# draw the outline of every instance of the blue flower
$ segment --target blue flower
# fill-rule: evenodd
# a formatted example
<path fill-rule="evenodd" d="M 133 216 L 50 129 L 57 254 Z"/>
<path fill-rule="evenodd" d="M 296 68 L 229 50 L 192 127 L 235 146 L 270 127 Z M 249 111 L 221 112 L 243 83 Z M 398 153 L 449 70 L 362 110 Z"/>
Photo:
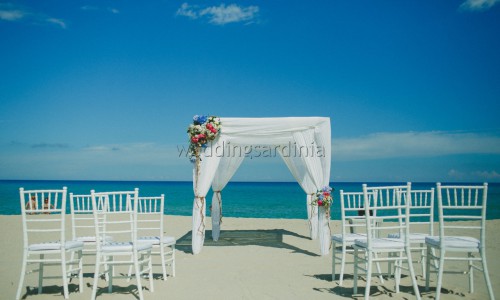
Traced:
<path fill-rule="evenodd" d="M 324 195 L 322 194 L 321 194 L 318 196 L 319 200 L 323 200 L 324 199 Z"/>
<path fill-rule="evenodd" d="M 205 115 L 196 115 L 193 117 L 193 121 L 195 125 L 199 125 L 203 124 L 207 121 L 208 117 Z"/>
<path fill-rule="evenodd" d="M 192 156 L 189 158 L 191 163 L 195 163 L 196 161 L 196 157 L 194 156 Z"/>
<path fill-rule="evenodd" d="M 199 116 L 198 120 L 200 123 L 201 124 L 207 123 L 206 122 L 208 118 L 206 115 L 201 115 L 203 116 Z"/>

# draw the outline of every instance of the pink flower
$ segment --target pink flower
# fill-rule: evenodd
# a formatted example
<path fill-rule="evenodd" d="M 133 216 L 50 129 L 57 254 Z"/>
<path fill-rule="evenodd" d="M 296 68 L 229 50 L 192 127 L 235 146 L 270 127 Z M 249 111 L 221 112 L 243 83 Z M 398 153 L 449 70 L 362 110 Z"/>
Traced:
<path fill-rule="evenodd" d="M 319 205 L 317 206 L 323 206 L 323 202 L 324 201 L 318 200 L 317 204 Z"/>
<path fill-rule="evenodd" d="M 198 134 L 197 137 L 199 139 L 207 137 L 204 135 L 206 134 Z"/>
<path fill-rule="evenodd" d="M 198 138 L 194 137 L 192 137 L 191 140 L 192 143 L 197 143 L 198 142 Z"/>

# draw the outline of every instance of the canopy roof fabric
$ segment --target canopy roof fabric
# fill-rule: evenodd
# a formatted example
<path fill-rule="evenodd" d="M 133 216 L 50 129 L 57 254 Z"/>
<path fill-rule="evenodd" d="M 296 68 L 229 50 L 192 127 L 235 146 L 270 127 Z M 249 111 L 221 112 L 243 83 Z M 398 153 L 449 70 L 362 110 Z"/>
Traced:
<path fill-rule="evenodd" d="M 220 118 L 222 128 L 217 139 L 210 143 L 200 154 L 200 158 L 194 166 L 193 175 L 193 185 L 195 197 L 193 207 L 193 214 L 192 249 L 194 254 L 199 253 L 203 245 L 205 230 L 205 211 L 206 205 L 205 198 L 211 186 L 214 192 L 212 203 L 212 229 L 214 241 L 218 239 L 220 227 L 220 218 L 221 197 L 220 192 L 231 178 L 240 165 L 248 151 L 253 145 L 270 146 L 282 157 L 290 171 L 307 195 L 307 207 L 311 238 L 316 239 L 319 232 L 321 254 L 327 254 L 329 250 L 330 233 L 328 220 L 321 220 L 327 217 L 320 218 L 318 228 L 318 208 L 312 204 L 314 192 L 329 184 L 331 157 L 331 136 L 330 119 L 325 117 L 287 117 L 285 118 Z M 325 214 L 320 209 L 320 215 L 325 216 L 330 214 Z M 246 146 L 243 152 L 241 146 Z"/>

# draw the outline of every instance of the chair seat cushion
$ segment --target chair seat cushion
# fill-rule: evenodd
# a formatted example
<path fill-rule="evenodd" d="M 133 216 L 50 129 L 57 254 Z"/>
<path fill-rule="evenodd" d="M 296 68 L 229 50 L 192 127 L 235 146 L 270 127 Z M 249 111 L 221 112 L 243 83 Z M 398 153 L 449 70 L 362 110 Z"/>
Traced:
<path fill-rule="evenodd" d="M 96 241 L 96 237 L 94 236 L 81 236 L 76 238 L 77 241 L 81 241 L 85 243 L 85 242 L 92 243 L 90 242 L 95 243 Z M 107 242 L 110 242 L 114 239 L 110 236 L 105 236 L 104 240 Z"/>
<path fill-rule="evenodd" d="M 375 238 L 371 240 L 371 248 L 374 249 L 386 249 L 403 250 L 404 248 L 404 241 L 400 239 L 390 238 Z M 359 239 L 355 240 L 355 245 L 365 248 L 369 247 L 368 246 L 368 241 L 365 237 L 364 239 Z"/>
<path fill-rule="evenodd" d="M 108 242 L 101 247 L 102 252 L 107 252 L 105 253 L 114 252 L 131 252 L 133 248 L 133 243 L 131 242 Z M 152 248 L 152 244 L 147 242 L 138 242 L 137 245 L 137 249 L 138 251 L 142 251 L 147 250 Z"/>
<path fill-rule="evenodd" d="M 472 237 L 458 236 L 445 236 L 443 239 L 443 248 L 456 249 L 464 248 L 469 249 L 479 249 L 480 245 L 480 241 L 477 239 Z M 430 245 L 436 247 L 440 246 L 440 236 L 430 236 L 425 238 L 425 242 Z"/>
<path fill-rule="evenodd" d="M 138 240 L 142 242 L 149 242 L 154 245 L 159 245 L 160 243 L 160 237 L 158 236 L 145 236 L 141 237 L 138 237 Z M 176 242 L 176 241 L 175 237 L 169 236 L 163 236 L 162 244 L 175 244 Z"/>
<path fill-rule="evenodd" d="M 429 236 L 429 234 L 423 233 L 410 233 L 409 238 L 410 242 L 415 243 L 423 243 L 425 242 L 425 238 Z M 391 233 L 393 234 L 389 234 L 388 237 L 391 238 L 399 239 L 399 233 Z"/>
<path fill-rule="evenodd" d="M 60 250 L 61 248 L 61 244 L 58 240 L 53 242 L 48 242 L 33 244 L 29 245 L 28 248 L 29 251 L 39 251 L 56 250 Z M 66 241 L 65 244 L 65 249 L 68 250 L 78 250 L 79 248 L 83 248 L 84 244 L 83 242 L 79 241 Z"/>
<path fill-rule="evenodd" d="M 339 243 L 346 242 L 355 243 L 353 242 L 357 239 L 366 239 L 366 234 L 348 233 L 350 234 L 341 235 L 343 234 L 335 234 L 332 236 L 332 240 Z"/>

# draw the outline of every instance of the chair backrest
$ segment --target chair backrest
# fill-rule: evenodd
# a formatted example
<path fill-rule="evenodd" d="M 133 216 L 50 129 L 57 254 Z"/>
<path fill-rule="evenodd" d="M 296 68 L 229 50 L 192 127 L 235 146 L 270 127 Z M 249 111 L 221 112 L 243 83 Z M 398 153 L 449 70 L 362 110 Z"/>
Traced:
<path fill-rule="evenodd" d="M 164 211 L 164 193 L 160 196 L 150 197 L 138 197 L 138 213 L 137 226 L 138 236 L 157 236 L 161 238 L 164 232 L 164 223 L 163 219 Z"/>
<path fill-rule="evenodd" d="M 19 188 L 23 228 L 23 233 L 24 247 L 34 243 L 52 241 L 60 241 L 63 246 L 65 242 L 65 215 L 66 205 L 67 187 L 61 189 L 41 190 L 24 190 L 24 188 Z"/>
<path fill-rule="evenodd" d="M 366 222 L 364 206 L 364 192 L 345 192 L 342 190 L 340 190 L 341 217 L 342 227 L 342 234 L 344 235 L 353 232 L 359 233 L 360 232 L 364 232 L 366 228 L 365 222 Z M 368 197 L 372 197 L 372 193 L 368 193 Z"/>
<path fill-rule="evenodd" d="M 363 183 L 364 202 L 367 232 L 372 233 L 367 235 L 368 246 L 369 248 L 373 238 L 385 236 L 391 233 L 397 233 L 405 238 L 408 243 L 409 231 L 409 226 L 407 220 L 409 220 L 409 207 L 410 201 L 402 201 L 402 193 L 406 193 L 405 199 L 411 199 L 411 182 L 405 185 L 391 186 L 369 187 Z M 372 193 L 370 198 L 370 193 Z"/>
<path fill-rule="evenodd" d="M 434 231 L 434 204 L 435 192 L 434 188 L 426 190 L 410 190 L 410 206 L 409 219 L 412 233 L 424 233 L 428 234 L 432 236 Z M 402 203 L 406 203 L 407 199 L 406 198 L 407 194 L 406 191 L 401 191 Z"/>
<path fill-rule="evenodd" d="M 96 241 L 98 252 L 107 236 L 113 236 L 113 241 L 120 242 L 133 242 L 135 248 L 137 237 L 136 223 L 137 225 L 138 188 L 132 191 L 96 192 L 92 189 L 91 196 L 95 228 Z"/>
<path fill-rule="evenodd" d="M 70 209 L 72 225 L 72 237 L 74 241 L 77 237 L 90 236 L 95 236 L 95 228 L 93 213 L 93 208 L 91 196 L 90 194 L 86 195 L 76 195 L 70 192 Z M 97 201 L 97 209 L 100 210 L 104 209 L 103 198 L 98 198 L 102 201 Z"/>
<path fill-rule="evenodd" d="M 450 235 L 459 236 L 461 235 L 470 236 L 476 235 L 481 241 L 481 247 L 484 246 L 485 235 L 486 213 L 488 185 L 486 182 L 481 185 L 441 185 L 441 183 L 437 183 L 437 189 L 439 222 L 440 226 L 439 231 L 440 236 Z M 453 221 L 474 221 L 472 222 L 451 222 Z"/>

